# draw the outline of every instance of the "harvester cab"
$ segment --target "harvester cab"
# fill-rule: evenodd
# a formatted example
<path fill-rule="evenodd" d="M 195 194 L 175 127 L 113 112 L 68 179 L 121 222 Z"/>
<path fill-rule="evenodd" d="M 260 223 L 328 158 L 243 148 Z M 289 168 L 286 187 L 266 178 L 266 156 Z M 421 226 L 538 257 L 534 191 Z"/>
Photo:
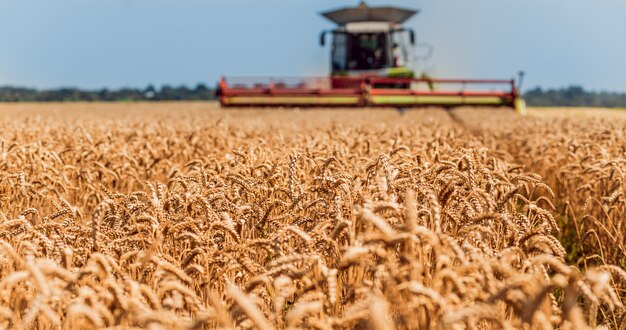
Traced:
<path fill-rule="evenodd" d="M 417 10 L 394 7 L 370 7 L 362 1 L 358 6 L 338 9 L 322 13 L 324 17 L 336 24 L 336 29 L 321 32 L 320 45 L 325 46 L 328 36 L 332 37 L 330 76 L 325 77 L 297 78 L 221 78 L 218 90 L 221 106 L 335 107 L 390 107 L 405 108 L 434 106 L 448 108 L 460 106 L 486 106 L 514 108 L 522 114 L 525 110 L 525 105 L 518 92 L 515 79 L 504 80 L 468 79 L 437 79 L 421 76 L 416 78 L 413 53 L 416 41 L 414 31 L 402 25 L 416 14 Z"/>
<path fill-rule="evenodd" d="M 414 10 L 391 7 L 369 7 L 363 2 L 356 8 L 345 8 L 322 13 L 322 15 L 337 25 L 334 30 L 322 32 L 320 38 L 321 47 L 326 44 L 326 38 L 328 34 L 332 35 L 331 62 L 331 77 L 395 77 L 410 78 L 414 77 L 413 64 L 413 48 L 415 44 L 415 34 L 413 30 L 406 28 L 401 25 L 415 15 L 418 11 Z"/>

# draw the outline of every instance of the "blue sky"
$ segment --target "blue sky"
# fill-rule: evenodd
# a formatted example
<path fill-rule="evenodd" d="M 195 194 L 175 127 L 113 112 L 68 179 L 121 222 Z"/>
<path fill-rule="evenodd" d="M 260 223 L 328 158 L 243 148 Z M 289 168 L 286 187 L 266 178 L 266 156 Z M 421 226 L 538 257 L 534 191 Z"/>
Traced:
<path fill-rule="evenodd" d="M 212 86 L 221 75 L 247 76 L 270 75 L 325 75 L 328 71 L 328 48 L 318 47 L 319 30 L 333 27 L 317 13 L 338 7 L 357 4 L 357 0 L 119 0 L 0 0 L 0 85 L 17 85 L 44 88 L 66 86 L 90 88 L 157 85 L 193 85 L 201 81 Z M 522 68 L 527 72 L 526 86 L 560 87 L 576 83 L 595 90 L 626 91 L 626 0 L 401 0 L 387 1 L 369 0 L 370 5 L 387 4 L 418 8 L 423 11 L 407 24 L 416 29 L 419 39 L 435 45 L 434 56 L 421 66 L 435 77 L 511 78 Z"/>

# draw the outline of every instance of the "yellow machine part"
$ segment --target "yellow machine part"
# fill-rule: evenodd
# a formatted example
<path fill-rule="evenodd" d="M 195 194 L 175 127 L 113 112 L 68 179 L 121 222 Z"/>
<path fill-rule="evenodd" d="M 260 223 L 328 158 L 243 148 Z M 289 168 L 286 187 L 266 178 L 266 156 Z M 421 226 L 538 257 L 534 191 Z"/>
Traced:
<path fill-rule="evenodd" d="M 289 96 L 231 96 L 223 98 L 223 104 L 235 106 L 238 105 L 265 105 L 269 106 L 274 105 L 300 105 L 304 106 L 309 105 L 358 105 L 361 100 L 361 96 L 348 96 L 326 97 Z"/>
<path fill-rule="evenodd" d="M 527 112 L 526 105 L 526 103 L 524 99 L 520 97 L 519 97 L 514 100 L 514 108 L 516 112 L 517 113 L 522 116 L 526 116 Z"/>
<path fill-rule="evenodd" d="M 452 106 L 471 105 L 483 105 L 487 106 L 504 105 L 507 103 L 499 97 L 486 96 L 484 97 L 473 97 L 451 96 L 428 96 L 424 95 L 418 96 L 406 95 L 408 96 L 371 96 L 371 102 L 375 105 L 404 105 L 408 106 L 415 105 L 448 105 Z"/>

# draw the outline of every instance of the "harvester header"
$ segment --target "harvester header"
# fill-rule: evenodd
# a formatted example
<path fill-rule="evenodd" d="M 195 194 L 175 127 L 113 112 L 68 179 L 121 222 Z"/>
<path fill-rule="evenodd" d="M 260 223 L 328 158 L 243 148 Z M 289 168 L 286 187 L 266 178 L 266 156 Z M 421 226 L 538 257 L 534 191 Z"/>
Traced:
<path fill-rule="evenodd" d="M 325 47 L 327 36 L 332 36 L 330 72 L 330 77 L 288 78 L 241 78 L 223 77 L 219 84 L 219 95 L 221 106 L 273 106 L 296 107 L 413 107 L 436 106 L 446 107 L 467 106 L 490 106 L 515 108 L 522 111 L 524 104 L 519 94 L 515 80 L 471 79 L 434 79 L 423 74 L 418 77 L 415 73 L 415 57 L 412 51 L 416 44 L 416 33 L 404 24 L 420 11 L 389 6 L 381 7 L 370 7 L 362 1 L 358 6 L 338 9 L 324 12 L 320 14 L 337 25 L 334 29 L 321 31 L 319 43 Z"/>

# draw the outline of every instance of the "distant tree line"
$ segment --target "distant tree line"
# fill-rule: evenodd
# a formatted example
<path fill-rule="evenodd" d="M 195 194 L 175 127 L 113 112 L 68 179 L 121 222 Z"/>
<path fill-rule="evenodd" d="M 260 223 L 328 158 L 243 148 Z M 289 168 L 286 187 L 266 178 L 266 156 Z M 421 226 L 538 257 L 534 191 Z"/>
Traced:
<path fill-rule="evenodd" d="M 199 84 L 193 88 L 189 88 L 185 86 L 173 87 L 165 85 L 160 88 L 156 88 L 151 85 L 143 89 L 134 88 L 130 88 L 90 90 L 84 90 L 76 88 L 64 88 L 40 90 L 30 88 L 12 87 L 0 87 L 0 102 L 76 102 L 80 101 L 87 102 L 114 102 L 155 101 L 178 101 L 201 100 L 211 100 L 216 99 L 215 90 L 210 88 L 203 84 Z"/>
<path fill-rule="evenodd" d="M 587 91 L 583 88 L 579 86 L 571 86 L 565 88 L 544 90 L 539 87 L 528 91 L 524 95 L 526 102 L 529 106 L 544 106 L 549 107 L 558 106 L 571 107 L 569 106 L 620 108 L 626 108 L 626 93 L 602 92 Z"/>
<path fill-rule="evenodd" d="M 30 88 L 10 87 L 0 87 L 0 102 L 74 102 L 78 101 L 91 102 L 119 102 L 150 101 L 179 101 L 202 100 L 216 100 L 215 89 L 199 84 L 191 89 L 185 86 L 173 87 L 167 85 L 157 88 L 151 85 L 143 89 L 133 88 L 86 90 L 75 88 L 64 88 L 40 90 Z M 626 93 L 602 92 L 587 91 L 579 86 L 571 86 L 565 88 L 545 90 L 539 87 L 527 91 L 524 95 L 526 101 L 529 106 L 545 106 L 549 107 L 558 106 L 610 107 L 619 107 L 626 108 Z"/>

